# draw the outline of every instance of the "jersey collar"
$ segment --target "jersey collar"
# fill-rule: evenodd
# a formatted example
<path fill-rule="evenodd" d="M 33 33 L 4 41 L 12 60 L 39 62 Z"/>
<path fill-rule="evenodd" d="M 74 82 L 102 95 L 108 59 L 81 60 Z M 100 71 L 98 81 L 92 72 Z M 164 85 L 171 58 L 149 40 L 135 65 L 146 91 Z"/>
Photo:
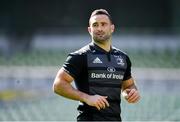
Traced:
<path fill-rule="evenodd" d="M 110 51 L 108 51 L 108 52 L 96 44 L 92 42 L 90 44 L 95 50 L 105 53 L 111 53 L 112 51 L 112 46 L 110 47 Z"/>

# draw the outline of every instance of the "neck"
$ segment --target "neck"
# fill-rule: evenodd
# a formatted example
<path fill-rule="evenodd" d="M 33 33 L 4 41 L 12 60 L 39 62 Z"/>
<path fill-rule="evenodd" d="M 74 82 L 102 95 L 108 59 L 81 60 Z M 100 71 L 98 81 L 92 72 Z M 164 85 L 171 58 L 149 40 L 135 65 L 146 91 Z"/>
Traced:
<path fill-rule="evenodd" d="M 111 48 L 111 40 L 105 41 L 104 43 L 100 43 L 96 41 L 93 40 L 94 43 L 106 51 L 109 52 Z"/>

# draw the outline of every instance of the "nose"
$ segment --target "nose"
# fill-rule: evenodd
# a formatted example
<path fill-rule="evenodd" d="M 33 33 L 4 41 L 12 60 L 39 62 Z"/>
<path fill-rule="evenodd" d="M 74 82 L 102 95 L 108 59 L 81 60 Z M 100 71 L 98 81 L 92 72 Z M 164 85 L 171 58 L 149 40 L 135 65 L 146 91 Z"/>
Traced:
<path fill-rule="evenodd" d="M 97 30 L 100 31 L 102 31 L 102 26 L 100 26 L 102 25 L 98 26 Z"/>

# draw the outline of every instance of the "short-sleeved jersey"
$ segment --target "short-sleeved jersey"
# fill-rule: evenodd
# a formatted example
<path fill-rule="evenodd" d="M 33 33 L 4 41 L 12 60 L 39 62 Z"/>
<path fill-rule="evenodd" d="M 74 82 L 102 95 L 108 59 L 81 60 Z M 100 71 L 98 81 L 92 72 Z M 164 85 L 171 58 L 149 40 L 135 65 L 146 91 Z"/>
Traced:
<path fill-rule="evenodd" d="M 107 121 L 116 120 L 121 120 L 120 115 L 121 111 L 120 106 L 121 98 L 120 100 L 121 89 L 121 85 L 123 81 L 128 79 L 131 78 L 131 63 L 129 58 L 125 53 L 114 47 L 111 47 L 111 51 L 107 52 L 100 47 L 93 43 L 90 43 L 79 50 L 69 54 L 63 66 L 64 70 L 70 75 L 74 78 L 74 81 L 76 85 L 77 89 L 88 94 L 93 95 L 97 94 L 99 95 L 108 96 L 107 100 L 109 101 L 110 107 L 108 107 L 99 111 L 94 107 L 88 106 L 87 104 L 83 103 L 79 104 L 78 109 L 81 118 L 86 118 L 83 120 L 109 120 Z"/>

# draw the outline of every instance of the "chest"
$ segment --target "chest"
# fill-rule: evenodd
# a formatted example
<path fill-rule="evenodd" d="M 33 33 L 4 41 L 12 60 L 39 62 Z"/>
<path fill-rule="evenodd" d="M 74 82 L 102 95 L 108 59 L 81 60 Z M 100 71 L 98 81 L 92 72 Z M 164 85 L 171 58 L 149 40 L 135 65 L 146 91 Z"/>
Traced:
<path fill-rule="evenodd" d="M 94 80 L 103 80 L 103 81 L 107 80 L 111 80 L 118 81 L 123 79 L 125 71 L 127 67 L 126 57 L 122 55 L 118 54 L 88 54 L 87 57 L 87 61 L 88 75 L 89 79 Z"/>

